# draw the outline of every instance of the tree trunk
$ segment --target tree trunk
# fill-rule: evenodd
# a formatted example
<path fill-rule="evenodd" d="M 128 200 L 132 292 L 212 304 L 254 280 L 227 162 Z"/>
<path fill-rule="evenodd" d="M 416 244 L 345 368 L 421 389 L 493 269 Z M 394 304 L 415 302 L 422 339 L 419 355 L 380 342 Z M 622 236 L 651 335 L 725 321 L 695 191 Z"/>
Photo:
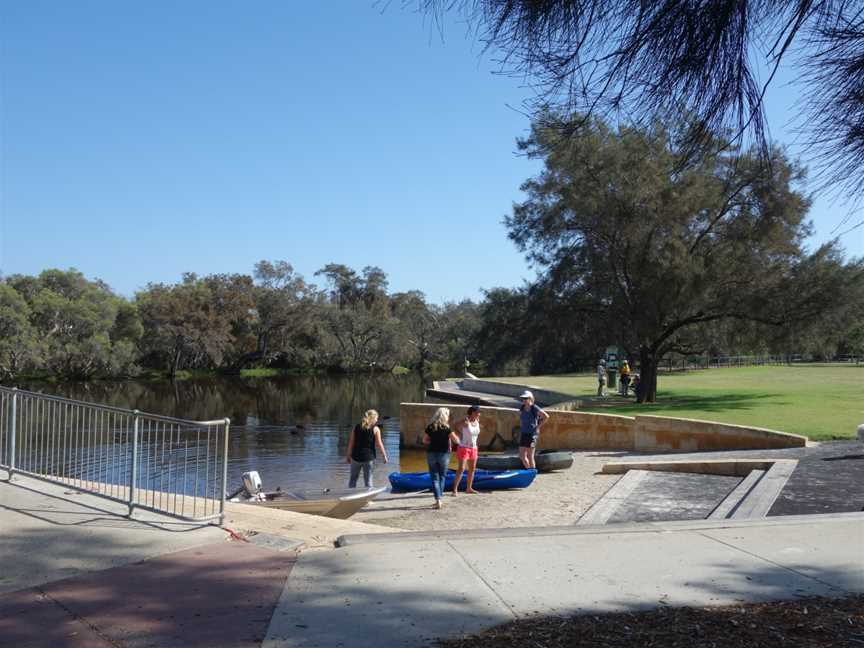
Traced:
<path fill-rule="evenodd" d="M 258 350 L 244 354 L 223 372 L 229 375 L 239 375 L 242 370 L 250 364 L 264 360 L 266 357 L 265 353 L 259 350 Z"/>
<path fill-rule="evenodd" d="M 180 362 L 182 352 L 179 348 L 175 348 L 170 368 L 169 369 L 169 377 L 172 381 L 176 377 Z"/>
<path fill-rule="evenodd" d="M 638 403 L 653 403 L 656 399 L 657 377 L 657 358 L 650 348 L 644 345 L 640 347 L 640 384 L 636 395 Z"/>

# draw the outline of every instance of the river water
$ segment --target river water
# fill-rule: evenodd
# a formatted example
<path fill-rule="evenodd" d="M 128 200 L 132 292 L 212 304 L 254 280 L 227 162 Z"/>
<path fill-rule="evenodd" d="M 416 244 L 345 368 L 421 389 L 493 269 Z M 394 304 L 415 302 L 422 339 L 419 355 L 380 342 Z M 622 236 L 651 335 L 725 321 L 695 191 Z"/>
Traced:
<path fill-rule="evenodd" d="M 378 460 L 375 470 L 375 485 L 387 485 L 388 472 L 426 470 L 425 454 L 415 451 L 400 451 L 399 406 L 401 402 L 422 402 L 427 384 L 419 376 L 410 374 L 403 376 L 309 376 L 262 378 L 218 377 L 171 382 L 95 381 L 84 383 L 43 383 L 21 384 L 21 388 L 85 401 L 193 420 L 231 419 L 229 447 L 228 486 L 239 485 L 242 472 L 258 470 L 266 489 L 298 490 L 308 488 L 341 487 L 347 486 L 348 468 L 345 458 L 350 430 L 367 409 L 376 409 L 382 417 L 383 440 L 391 462 L 387 465 Z"/>

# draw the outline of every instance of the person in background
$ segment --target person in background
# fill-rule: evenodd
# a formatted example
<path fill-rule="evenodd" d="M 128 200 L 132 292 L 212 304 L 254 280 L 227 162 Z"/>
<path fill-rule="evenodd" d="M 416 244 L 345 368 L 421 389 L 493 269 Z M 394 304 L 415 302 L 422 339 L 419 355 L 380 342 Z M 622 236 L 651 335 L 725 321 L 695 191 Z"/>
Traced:
<path fill-rule="evenodd" d="M 371 409 L 366 411 L 361 421 L 351 430 L 346 457 L 346 462 L 350 464 L 349 488 L 355 488 L 361 468 L 363 472 L 364 483 L 367 488 L 373 488 L 373 479 L 374 463 L 376 456 L 376 447 L 381 453 L 384 463 L 388 463 L 388 456 L 381 437 L 381 431 L 377 424 L 379 416 L 377 411 Z"/>
<path fill-rule="evenodd" d="M 607 388 L 607 382 L 606 363 L 604 359 L 600 359 L 598 364 L 597 371 L 598 384 L 597 397 L 605 397 L 608 395 Z"/>
<path fill-rule="evenodd" d="M 427 447 L 427 463 L 432 485 L 433 493 L 435 500 L 432 508 L 441 509 L 443 504 L 442 499 L 452 444 L 460 442 L 457 436 L 449 426 L 450 409 L 441 407 L 436 410 L 425 430 L 423 442 Z"/>
<path fill-rule="evenodd" d="M 457 450 L 458 467 L 452 493 L 456 497 L 466 465 L 468 469 L 466 493 L 477 494 L 473 487 L 473 483 L 478 457 L 477 441 L 480 433 L 480 407 L 472 404 L 468 409 L 466 418 L 457 426 L 460 436 L 459 446 Z"/>
<path fill-rule="evenodd" d="M 631 371 L 627 359 L 624 359 L 620 371 L 620 395 L 627 397 L 631 376 Z"/>
<path fill-rule="evenodd" d="M 520 410 L 520 432 L 519 455 L 523 465 L 527 469 L 536 469 L 535 458 L 535 450 L 541 427 L 548 419 L 549 415 L 537 406 L 532 392 L 527 390 L 520 395 L 522 402 Z"/>
<path fill-rule="evenodd" d="M 638 400 L 640 396 L 641 384 L 640 374 L 633 374 L 631 383 L 633 388 L 634 394 Z"/>

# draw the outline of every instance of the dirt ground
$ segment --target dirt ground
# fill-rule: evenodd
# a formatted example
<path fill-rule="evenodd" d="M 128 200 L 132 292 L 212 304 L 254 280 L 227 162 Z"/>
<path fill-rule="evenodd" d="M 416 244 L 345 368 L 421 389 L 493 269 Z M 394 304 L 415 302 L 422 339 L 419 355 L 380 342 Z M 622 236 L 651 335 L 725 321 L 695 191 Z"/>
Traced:
<path fill-rule="evenodd" d="M 480 634 L 438 642 L 442 648 L 502 648 L 531 646 L 535 648 L 618 648 L 623 646 L 701 648 L 831 648 L 864 646 L 864 595 L 840 599 L 817 598 L 712 608 L 661 608 L 656 611 L 568 617 L 540 617 L 516 621 L 489 630 Z"/>
<path fill-rule="evenodd" d="M 376 524 L 415 531 L 449 529 L 495 528 L 574 524 L 621 476 L 597 474 L 604 464 L 624 454 L 611 452 L 574 452 L 574 466 L 564 471 L 539 474 L 528 489 L 493 491 L 473 495 L 460 492 L 457 496 L 445 495 L 443 510 L 433 510 L 434 499 L 430 492 L 398 494 L 389 494 L 376 499 L 352 517 L 353 521 Z"/>

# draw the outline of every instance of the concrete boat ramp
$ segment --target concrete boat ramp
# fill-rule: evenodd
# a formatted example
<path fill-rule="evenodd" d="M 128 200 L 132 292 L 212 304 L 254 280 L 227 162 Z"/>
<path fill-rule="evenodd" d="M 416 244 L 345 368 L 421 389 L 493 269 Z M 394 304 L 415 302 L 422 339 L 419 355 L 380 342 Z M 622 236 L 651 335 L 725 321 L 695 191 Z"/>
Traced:
<path fill-rule="evenodd" d="M 571 396 L 547 390 L 537 386 L 507 383 L 467 376 L 459 380 L 452 380 L 433 381 L 432 387 L 425 390 L 428 398 L 445 402 L 484 405 L 496 407 L 517 408 L 521 406 L 520 394 L 526 390 L 531 390 L 538 405 L 558 410 L 571 410 L 579 407 L 583 404 Z"/>
<path fill-rule="evenodd" d="M 498 407 L 519 408 L 522 402 L 517 398 L 511 396 L 499 395 L 464 389 L 458 381 L 443 380 L 445 381 L 433 381 L 433 387 L 426 389 L 426 395 L 434 400 L 439 400 L 449 403 L 458 403 L 482 405 Z"/>

